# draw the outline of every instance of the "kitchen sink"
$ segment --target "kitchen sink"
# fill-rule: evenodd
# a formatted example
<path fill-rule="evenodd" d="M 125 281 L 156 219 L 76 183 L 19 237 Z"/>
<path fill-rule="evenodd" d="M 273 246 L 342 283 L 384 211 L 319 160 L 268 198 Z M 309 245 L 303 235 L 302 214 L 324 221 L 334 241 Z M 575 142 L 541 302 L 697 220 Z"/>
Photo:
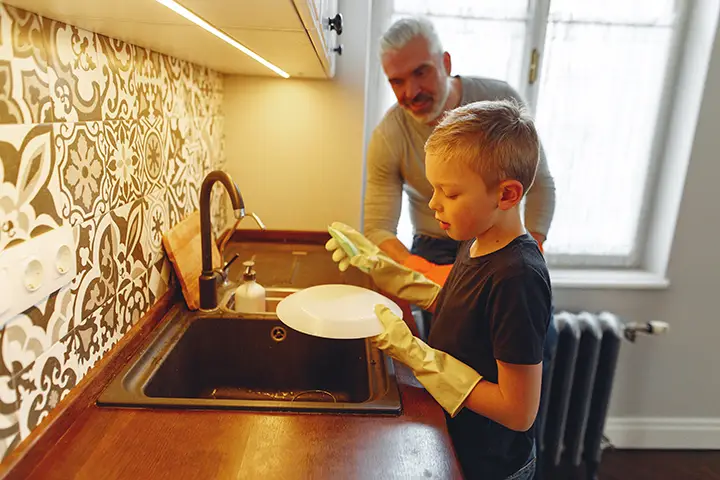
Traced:
<path fill-rule="evenodd" d="M 298 291 L 300 289 L 292 288 L 275 287 L 266 289 L 266 313 L 274 315 L 278 304 L 287 296 Z M 231 288 L 223 295 L 220 298 L 221 305 L 224 305 L 225 309 L 230 311 L 234 311 L 234 289 Z M 258 314 L 262 312 L 254 312 Z"/>
<path fill-rule="evenodd" d="M 397 415 L 402 409 L 392 362 L 366 340 L 336 340 L 319 338 L 294 331 L 280 322 L 274 312 L 277 303 L 296 289 L 283 288 L 267 290 L 268 313 L 241 314 L 232 312 L 232 295 L 224 295 L 221 305 L 225 307 L 212 313 L 192 312 L 181 302 L 172 309 L 163 325 L 157 329 L 148 342 L 106 388 L 97 401 L 97 405 L 158 408 L 196 408 Z"/>

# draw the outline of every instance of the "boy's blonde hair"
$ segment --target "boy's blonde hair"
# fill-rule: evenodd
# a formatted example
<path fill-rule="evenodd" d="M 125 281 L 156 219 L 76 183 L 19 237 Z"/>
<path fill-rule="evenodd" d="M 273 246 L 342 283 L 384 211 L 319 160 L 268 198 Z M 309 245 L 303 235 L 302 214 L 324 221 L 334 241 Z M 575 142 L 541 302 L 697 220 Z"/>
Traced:
<path fill-rule="evenodd" d="M 426 153 L 436 155 L 446 161 L 462 161 L 481 176 L 488 189 L 494 188 L 505 180 L 517 180 L 523 185 L 523 195 L 528 191 L 534 180 L 539 160 L 539 139 L 533 121 L 523 106 L 512 100 L 474 102 L 449 111 L 435 128 L 425 144 Z"/>

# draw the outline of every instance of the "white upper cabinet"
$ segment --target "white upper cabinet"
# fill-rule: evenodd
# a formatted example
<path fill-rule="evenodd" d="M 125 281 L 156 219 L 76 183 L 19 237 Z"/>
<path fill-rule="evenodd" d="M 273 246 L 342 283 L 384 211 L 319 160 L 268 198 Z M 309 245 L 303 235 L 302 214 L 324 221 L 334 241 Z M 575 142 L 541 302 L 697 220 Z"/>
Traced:
<path fill-rule="evenodd" d="M 340 44 L 337 30 L 341 30 L 337 9 L 337 0 L 178 0 L 178 3 L 225 34 L 293 77 L 314 78 L 330 78 L 334 75 L 337 52 L 333 50 Z M 279 76 L 277 74 L 229 44 L 155 0 L 3 0 L 4 2 L 41 15 L 205 66 L 225 73 L 266 76 Z"/>
<path fill-rule="evenodd" d="M 331 76 L 334 76 L 336 56 L 341 54 L 342 47 L 339 39 L 342 32 L 344 18 L 338 13 L 337 0 L 293 0 L 302 21 L 311 40 L 325 71 Z"/>

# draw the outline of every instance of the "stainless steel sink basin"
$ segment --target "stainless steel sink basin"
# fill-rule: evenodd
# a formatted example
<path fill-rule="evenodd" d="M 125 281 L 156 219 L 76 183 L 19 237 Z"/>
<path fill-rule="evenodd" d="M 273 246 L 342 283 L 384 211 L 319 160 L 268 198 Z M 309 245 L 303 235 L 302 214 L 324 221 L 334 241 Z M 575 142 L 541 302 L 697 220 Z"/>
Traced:
<path fill-rule="evenodd" d="M 182 304 L 174 307 L 165 323 L 108 386 L 97 401 L 100 406 L 112 406 L 225 409 L 381 414 L 399 414 L 401 410 L 400 398 L 391 362 L 365 340 L 333 340 L 314 337 L 297 332 L 283 325 L 272 312 L 281 298 L 296 290 L 290 289 L 269 289 L 268 294 L 269 313 L 240 315 L 226 309 L 212 314 L 189 312 Z"/>
<path fill-rule="evenodd" d="M 277 305 L 287 296 L 298 291 L 299 289 L 294 288 L 274 287 L 266 288 L 266 313 L 274 314 L 276 311 Z M 220 301 L 226 310 L 230 311 L 234 311 L 234 289 L 230 289 L 222 296 Z"/>

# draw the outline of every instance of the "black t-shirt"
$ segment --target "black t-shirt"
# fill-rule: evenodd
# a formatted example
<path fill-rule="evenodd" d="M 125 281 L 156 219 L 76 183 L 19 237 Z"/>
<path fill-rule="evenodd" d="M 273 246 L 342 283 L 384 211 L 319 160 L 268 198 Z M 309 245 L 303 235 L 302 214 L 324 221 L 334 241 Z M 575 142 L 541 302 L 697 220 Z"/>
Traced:
<path fill-rule="evenodd" d="M 457 258 L 439 296 L 428 342 L 430 346 L 448 353 L 475 369 L 487 382 L 498 383 L 497 359 L 505 363 L 535 365 L 543 360 L 543 345 L 551 314 L 551 284 L 545 261 L 535 240 L 527 233 L 518 237 L 498 251 L 476 258 L 469 257 L 472 241 L 462 242 Z M 517 432 L 474 412 L 465 407 L 453 418 L 447 416 L 449 432 L 466 478 L 504 479 L 521 468 L 529 458 L 533 444 L 534 426 L 526 432 Z"/>

